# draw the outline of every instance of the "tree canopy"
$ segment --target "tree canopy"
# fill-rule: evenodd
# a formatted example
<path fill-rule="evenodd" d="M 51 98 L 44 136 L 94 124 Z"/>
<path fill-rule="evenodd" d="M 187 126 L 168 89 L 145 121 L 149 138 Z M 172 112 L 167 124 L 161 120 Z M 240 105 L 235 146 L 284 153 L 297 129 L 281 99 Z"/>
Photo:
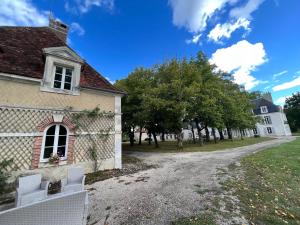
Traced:
<path fill-rule="evenodd" d="M 300 92 L 296 92 L 298 93 L 294 93 L 291 97 L 287 98 L 285 102 L 284 109 L 285 112 L 291 128 L 292 132 L 296 132 L 300 130 Z"/>
<path fill-rule="evenodd" d="M 211 64 L 205 55 L 200 51 L 195 58 L 178 60 L 179 59 L 173 59 L 148 69 L 142 68 L 137 68 L 124 79 L 117 81 L 115 86 L 127 92 L 127 94 L 122 100 L 123 122 L 123 131 L 129 135 L 131 143 L 133 145 L 133 134 L 135 127 L 145 128 L 154 137 L 157 147 L 156 134 L 175 133 L 177 137 L 178 144 L 178 148 L 182 148 L 182 130 L 185 124 L 192 124 L 196 126 L 200 136 L 198 140 L 202 143 L 201 129 L 206 131 L 206 140 L 209 141 L 208 127 L 212 128 L 214 132 L 226 128 L 230 135 L 231 129 L 241 129 L 253 128 L 256 121 L 251 112 L 252 106 L 250 102 L 254 95 L 249 93 L 240 86 L 233 82 L 231 75 L 217 70 L 215 66 Z"/>

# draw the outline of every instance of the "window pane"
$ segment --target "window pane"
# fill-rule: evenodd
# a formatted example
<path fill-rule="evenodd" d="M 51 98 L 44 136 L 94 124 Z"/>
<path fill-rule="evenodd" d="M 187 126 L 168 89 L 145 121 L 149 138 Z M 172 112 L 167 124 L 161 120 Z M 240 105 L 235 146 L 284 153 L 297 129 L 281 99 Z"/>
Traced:
<path fill-rule="evenodd" d="M 71 83 L 72 77 L 68 76 L 65 76 L 65 82 Z"/>
<path fill-rule="evenodd" d="M 65 83 L 64 86 L 65 91 L 66 90 L 70 90 L 71 88 L 71 84 L 69 83 Z"/>
<path fill-rule="evenodd" d="M 50 146 L 54 146 L 54 136 L 46 136 L 45 147 Z"/>
<path fill-rule="evenodd" d="M 63 126 L 59 126 L 59 135 L 66 135 L 67 133 L 67 131 L 65 127 Z"/>
<path fill-rule="evenodd" d="M 72 76 L 72 69 L 70 69 L 66 68 L 66 75 L 68 76 Z"/>
<path fill-rule="evenodd" d="M 61 67 L 56 66 L 56 73 L 62 74 L 62 72 L 63 68 Z"/>
<path fill-rule="evenodd" d="M 58 142 L 58 146 L 61 146 L 66 145 L 66 136 L 59 136 Z"/>
<path fill-rule="evenodd" d="M 65 148 L 66 150 L 65 146 L 61 147 L 58 147 L 57 151 L 57 155 L 60 157 L 65 157 Z"/>
<path fill-rule="evenodd" d="M 54 88 L 61 88 L 61 82 L 57 81 L 55 81 L 54 84 Z"/>
<path fill-rule="evenodd" d="M 55 74 L 55 80 L 60 81 L 62 80 L 62 75 L 59 74 Z"/>
<path fill-rule="evenodd" d="M 55 135 L 55 131 L 56 125 L 51 126 L 49 129 L 48 129 L 46 134 L 47 136 L 50 135 Z"/>
<path fill-rule="evenodd" d="M 45 147 L 44 152 L 43 158 L 46 159 L 50 157 L 53 152 L 53 147 Z"/>

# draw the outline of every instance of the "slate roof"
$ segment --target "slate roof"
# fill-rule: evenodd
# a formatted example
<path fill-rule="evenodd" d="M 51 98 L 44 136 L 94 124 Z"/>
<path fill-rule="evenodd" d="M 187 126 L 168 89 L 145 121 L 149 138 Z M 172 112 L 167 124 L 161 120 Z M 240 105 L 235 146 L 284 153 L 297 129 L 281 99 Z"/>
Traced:
<path fill-rule="evenodd" d="M 44 71 L 45 57 L 43 54 L 43 48 L 56 47 L 68 46 L 56 36 L 56 34 L 48 27 L 0 27 L 0 72 L 24 76 L 26 77 L 42 79 Z M 83 63 L 81 71 L 80 86 L 84 88 L 88 88 L 117 93 L 124 94 L 124 92 L 116 88 L 87 63 Z"/>
<path fill-rule="evenodd" d="M 280 107 L 269 101 L 263 98 L 257 98 L 259 99 L 252 100 L 252 102 L 254 105 L 253 111 L 255 115 L 259 115 L 262 114 L 261 111 L 260 107 L 263 106 L 267 106 L 268 110 L 268 113 L 280 112 Z"/>

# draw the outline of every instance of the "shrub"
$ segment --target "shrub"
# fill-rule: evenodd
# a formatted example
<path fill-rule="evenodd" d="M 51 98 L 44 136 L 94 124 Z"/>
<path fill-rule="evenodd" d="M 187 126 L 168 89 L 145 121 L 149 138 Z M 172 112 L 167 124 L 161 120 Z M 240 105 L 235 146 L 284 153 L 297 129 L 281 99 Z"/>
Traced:
<path fill-rule="evenodd" d="M 2 160 L 0 163 L 0 194 L 2 194 L 6 192 L 7 188 L 7 181 L 10 176 L 10 175 L 7 171 L 8 166 L 12 164 L 11 163 L 14 161 L 11 159 L 9 160 Z"/>

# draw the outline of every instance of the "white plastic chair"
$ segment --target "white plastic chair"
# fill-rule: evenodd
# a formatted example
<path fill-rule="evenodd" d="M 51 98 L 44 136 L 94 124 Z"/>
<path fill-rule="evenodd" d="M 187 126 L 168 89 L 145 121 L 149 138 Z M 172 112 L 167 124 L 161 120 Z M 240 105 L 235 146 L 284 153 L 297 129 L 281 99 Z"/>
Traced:
<path fill-rule="evenodd" d="M 18 187 L 16 190 L 16 197 L 15 201 L 16 207 L 20 207 L 21 206 L 39 201 L 41 201 L 47 198 L 48 187 L 49 185 L 49 181 L 43 181 L 42 183 L 42 178 L 41 174 L 34 174 L 36 175 L 31 175 L 18 178 Z"/>
<path fill-rule="evenodd" d="M 62 192 L 74 192 L 83 191 L 84 189 L 85 178 L 84 171 L 82 168 L 78 167 L 71 167 L 73 168 L 69 168 L 67 174 L 67 178 L 63 179 L 62 180 Z"/>

